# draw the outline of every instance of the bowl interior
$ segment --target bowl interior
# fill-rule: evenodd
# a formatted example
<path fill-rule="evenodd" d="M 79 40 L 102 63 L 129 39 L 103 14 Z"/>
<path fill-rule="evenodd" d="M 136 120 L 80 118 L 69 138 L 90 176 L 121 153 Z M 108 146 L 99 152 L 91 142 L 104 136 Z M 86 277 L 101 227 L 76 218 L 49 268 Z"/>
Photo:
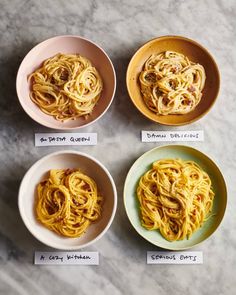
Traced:
<path fill-rule="evenodd" d="M 226 186 L 221 172 L 212 160 L 198 150 L 185 146 L 170 145 L 156 148 L 142 155 L 132 166 L 127 176 L 124 189 L 124 201 L 127 214 L 132 225 L 141 236 L 153 244 L 162 248 L 172 250 L 181 250 L 190 248 L 203 241 L 211 235 L 218 227 L 224 215 L 227 199 Z M 212 184 L 215 195 L 213 210 L 213 216 L 206 221 L 201 228 L 196 231 L 190 238 L 189 240 L 186 239 L 181 241 L 171 242 L 165 240 L 158 230 L 150 231 L 141 226 L 139 205 L 136 194 L 136 189 L 140 178 L 146 171 L 150 169 L 153 162 L 163 158 L 180 158 L 186 160 L 192 160 L 199 164 L 209 175 L 212 181 Z"/>
<path fill-rule="evenodd" d="M 59 249 L 78 249 L 90 243 L 104 234 L 108 228 L 113 218 L 116 206 L 116 193 L 114 185 L 110 175 L 104 170 L 102 166 L 92 159 L 84 155 L 71 152 L 63 153 L 59 152 L 45 157 L 34 164 L 28 171 L 22 181 L 19 193 L 19 207 L 22 218 L 29 231 L 40 241 L 49 246 Z M 60 236 L 46 228 L 36 220 L 35 208 L 36 192 L 36 187 L 39 182 L 47 177 L 50 169 L 63 169 L 65 168 L 79 168 L 86 174 L 94 179 L 97 184 L 99 191 L 104 197 L 103 209 L 101 218 L 95 223 L 88 228 L 85 234 L 78 238 L 68 238 Z"/>
<path fill-rule="evenodd" d="M 101 116 L 109 106 L 113 98 L 115 87 L 115 74 L 114 69 L 110 60 L 104 51 L 95 44 L 83 38 L 75 36 L 59 36 L 47 40 L 34 47 L 26 56 L 20 65 L 17 77 L 17 91 L 18 97 L 23 108 L 30 117 L 39 123 L 50 128 L 61 129 L 70 129 L 82 127 L 89 124 Z M 46 59 L 57 54 L 58 53 L 76 53 L 88 58 L 93 64 L 99 72 L 103 81 L 103 90 L 100 98 L 91 115 L 87 119 L 81 118 L 74 120 L 69 120 L 62 123 L 62 122 L 56 120 L 52 117 L 43 113 L 31 100 L 29 96 L 30 85 L 27 80 L 28 76 L 34 71 L 41 66 Z"/>
<path fill-rule="evenodd" d="M 165 36 L 150 41 L 143 45 L 135 54 L 132 58 L 128 67 L 126 79 L 128 91 L 131 99 L 140 112 L 148 118 L 156 122 L 167 125 L 183 125 L 194 121 L 198 119 L 208 111 L 213 104 L 217 96 L 219 90 L 220 82 L 219 72 L 216 63 L 206 49 L 194 41 L 183 37 L 173 36 Z M 140 87 L 138 79 L 140 73 L 146 60 L 153 54 L 162 52 L 167 50 L 174 51 L 184 54 L 192 61 L 200 64 L 204 67 L 206 74 L 206 82 L 203 91 L 203 95 L 201 101 L 193 111 L 184 115 L 177 115 L 157 116 L 154 112 L 150 111 L 144 102 L 140 91 Z"/>

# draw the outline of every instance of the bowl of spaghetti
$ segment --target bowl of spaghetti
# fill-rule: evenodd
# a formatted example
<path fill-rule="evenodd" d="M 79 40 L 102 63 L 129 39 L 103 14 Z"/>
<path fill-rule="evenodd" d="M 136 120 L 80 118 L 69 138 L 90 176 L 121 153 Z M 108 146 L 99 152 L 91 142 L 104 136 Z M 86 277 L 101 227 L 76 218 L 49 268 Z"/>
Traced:
<path fill-rule="evenodd" d="M 73 250 L 79 249 L 90 245 L 97 241 L 106 233 L 112 222 L 115 214 L 117 203 L 117 196 L 115 184 L 108 170 L 98 161 L 94 158 L 86 154 L 74 151 L 60 151 L 46 156 L 37 161 L 27 172 L 22 180 L 19 191 L 18 199 L 18 203 L 20 214 L 24 223 L 33 236 L 43 243 L 56 249 Z"/>
<path fill-rule="evenodd" d="M 182 125 L 191 123 L 199 119 L 208 112 L 213 105 L 219 92 L 220 84 L 220 74 L 216 63 L 211 55 L 203 46 L 192 40 L 184 37 L 176 36 L 165 36 L 150 40 L 138 49 L 131 59 L 127 69 L 126 82 L 129 95 L 136 108 L 146 117 L 154 122 L 166 125 Z"/>
<path fill-rule="evenodd" d="M 201 152 L 191 147 L 178 145 L 169 145 L 155 148 L 147 152 L 140 157 L 136 161 L 130 169 L 126 178 L 124 189 L 124 201 L 126 212 L 131 223 L 137 232 L 148 241 L 157 246 L 165 249 L 174 250 L 184 250 L 195 246 L 210 237 L 216 230 L 222 221 L 226 207 L 227 201 L 227 194 L 226 185 L 222 174 L 214 162 L 207 156 Z"/>
<path fill-rule="evenodd" d="M 114 68 L 110 59 L 103 49 L 96 44 L 89 40 L 78 36 L 59 36 L 48 39 L 38 44 L 26 55 L 21 64 L 17 74 L 16 85 L 17 93 L 20 103 L 27 114 L 34 120 L 44 126 L 55 129 L 75 129 L 87 126 L 103 116 L 109 107 L 114 97 L 116 85 L 116 78 Z"/>

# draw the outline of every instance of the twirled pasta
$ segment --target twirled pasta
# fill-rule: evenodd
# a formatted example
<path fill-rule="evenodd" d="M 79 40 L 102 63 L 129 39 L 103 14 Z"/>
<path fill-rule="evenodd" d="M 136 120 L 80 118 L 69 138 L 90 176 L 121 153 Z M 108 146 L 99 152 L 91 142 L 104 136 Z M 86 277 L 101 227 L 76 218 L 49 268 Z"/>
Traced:
<path fill-rule="evenodd" d="M 53 57 L 46 60 L 43 65 L 29 76 L 28 80 L 32 82 L 30 97 L 33 102 L 45 113 L 52 116 L 56 119 L 62 121 L 73 119 L 91 114 L 100 97 L 103 87 L 102 80 L 98 72 L 88 59 L 77 54 L 58 54 Z"/>
<path fill-rule="evenodd" d="M 185 55 L 172 51 L 168 51 L 151 55 L 145 63 L 143 69 L 140 74 L 139 79 L 143 98 L 148 108 L 152 111 L 159 115 L 180 114 L 185 114 L 190 112 L 196 108 L 200 101 L 202 96 L 202 91 L 204 87 L 206 78 L 205 70 L 202 65 L 191 62 Z"/>
<path fill-rule="evenodd" d="M 50 170 L 49 177 L 37 185 L 36 213 L 38 220 L 45 226 L 51 230 L 61 235 L 72 238 L 81 236 L 87 229 L 91 223 L 96 221 L 101 215 L 101 210 L 102 198 L 98 192 L 96 183 L 93 179 L 83 173 L 79 170 L 74 170 L 68 169 L 64 170 L 60 169 L 61 170 Z"/>
<path fill-rule="evenodd" d="M 179 159 L 162 159 L 153 163 L 152 168 L 145 173 L 140 179 L 137 189 L 137 194 L 140 205 L 141 215 L 141 222 L 144 227 L 149 230 L 153 230 L 158 229 L 164 238 L 170 241 L 182 240 L 189 237 L 198 229 L 203 225 L 204 221 L 208 218 L 213 206 L 214 194 L 211 183 L 210 177 L 193 161 L 186 161 Z"/>

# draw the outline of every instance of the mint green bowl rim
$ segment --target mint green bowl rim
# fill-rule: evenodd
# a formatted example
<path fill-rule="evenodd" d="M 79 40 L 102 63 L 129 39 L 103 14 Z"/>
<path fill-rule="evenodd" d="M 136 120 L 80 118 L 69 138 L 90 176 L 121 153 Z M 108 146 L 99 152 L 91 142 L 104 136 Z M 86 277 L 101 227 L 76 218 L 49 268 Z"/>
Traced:
<path fill-rule="evenodd" d="M 145 152 L 139 157 L 135 161 L 130 168 L 127 174 L 124 185 L 123 194 L 123 201 L 126 213 L 131 224 L 138 234 L 143 238 L 152 244 L 163 249 L 169 250 L 173 250 L 177 251 L 184 250 L 194 247 L 198 245 L 210 237 L 217 229 L 221 223 L 223 219 L 227 205 L 227 188 L 225 180 L 221 171 L 214 161 L 207 155 L 199 150 L 190 146 L 186 145 L 175 145 L 169 144 L 171 145 L 164 145 L 153 148 Z M 176 242 L 170 242 L 169 246 L 164 246 L 164 247 L 160 245 L 156 242 L 152 241 L 152 239 L 148 238 L 139 232 L 130 215 L 127 206 L 126 201 L 126 197 L 127 199 L 126 193 L 128 185 L 128 180 L 131 174 L 133 169 L 139 161 L 144 161 L 145 158 L 156 150 L 161 150 L 161 149 L 165 150 L 166 149 L 185 149 L 198 154 L 201 158 L 205 159 L 211 163 L 214 167 L 218 174 L 221 179 L 223 185 L 222 189 L 224 194 L 224 207 L 220 209 L 221 216 L 214 230 L 203 239 L 197 242 L 192 245 L 176 247 Z M 143 228 L 140 221 L 139 228 Z M 137 204 L 138 204 L 137 198 L 136 200 Z"/>

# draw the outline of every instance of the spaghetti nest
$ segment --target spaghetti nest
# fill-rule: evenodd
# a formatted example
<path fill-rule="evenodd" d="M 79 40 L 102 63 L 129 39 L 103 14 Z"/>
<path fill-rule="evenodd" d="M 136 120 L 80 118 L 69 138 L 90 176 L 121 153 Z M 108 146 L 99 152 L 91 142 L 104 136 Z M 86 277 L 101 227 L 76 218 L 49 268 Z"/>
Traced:
<path fill-rule="evenodd" d="M 169 241 L 182 240 L 191 236 L 195 231 L 201 227 L 204 221 L 208 218 L 213 206 L 214 193 L 211 186 L 211 181 L 207 173 L 202 170 L 195 162 L 178 159 L 162 159 L 153 163 L 152 168 L 141 177 L 137 190 L 137 195 L 140 203 L 141 215 L 141 222 L 144 227 L 149 230 L 153 230 L 158 229 L 164 238 Z"/>
<path fill-rule="evenodd" d="M 205 71 L 202 65 L 194 63 L 182 54 L 171 51 L 167 51 L 159 54 L 155 54 L 151 55 L 144 65 L 144 67 L 139 77 L 142 96 L 148 108 L 152 111 L 159 115 L 180 114 L 185 114 L 191 112 L 199 103 L 201 99 L 206 77 Z"/>
<path fill-rule="evenodd" d="M 77 54 L 58 54 L 53 57 L 46 60 L 41 67 L 31 74 L 28 79 L 32 82 L 30 97 L 33 102 L 45 113 L 52 116 L 57 120 L 64 121 L 70 119 L 75 119 L 82 116 L 86 116 L 92 113 L 93 109 L 100 97 L 103 86 L 102 80 L 98 72 L 88 59 Z"/>
<path fill-rule="evenodd" d="M 101 215 L 101 209 L 102 198 L 98 193 L 97 186 L 94 180 L 88 176 L 84 174 L 79 170 L 65 169 L 67 170 L 50 170 L 49 177 L 44 181 L 38 184 L 37 189 L 36 214 L 39 221 L 49 229 L 61 235 L 68 237 L 79 237 L 85 232 L 92 222 L 95 222 Z"/>

